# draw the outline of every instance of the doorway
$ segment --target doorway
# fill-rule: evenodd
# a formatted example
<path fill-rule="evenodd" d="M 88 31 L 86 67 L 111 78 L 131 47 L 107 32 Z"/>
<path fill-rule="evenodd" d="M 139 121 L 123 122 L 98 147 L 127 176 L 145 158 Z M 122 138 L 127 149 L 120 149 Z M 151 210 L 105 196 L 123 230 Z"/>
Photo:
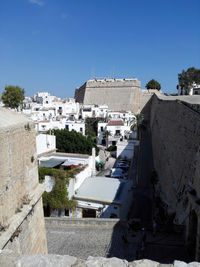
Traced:
<path fill-rule="evenodd" d="M 92 209 L 82 209 L 82 217 L 85 218 L 96 218 L 96 210 Z"/>

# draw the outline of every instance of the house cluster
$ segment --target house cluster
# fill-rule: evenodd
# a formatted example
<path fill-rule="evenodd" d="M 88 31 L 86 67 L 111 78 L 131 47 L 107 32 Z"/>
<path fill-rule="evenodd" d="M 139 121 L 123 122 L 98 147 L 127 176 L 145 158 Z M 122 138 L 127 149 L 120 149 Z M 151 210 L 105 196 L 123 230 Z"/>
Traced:
<path fill-rule="evenodd" d="M 96 162 L 103 161 L 109 165 L 104 156 L 104 160 L 101 152 L 97 157 L 95 154 L 95 149 L 93 148 L 92 155 L 65 153 L 60 153 L 56 152 L 56 138 L 54 135 L 38 134 L 36 138 L 37 156 L 39 166 L 43 166 L 48 168 L 65 169 L 69 169 L 78 168 L 79 170 L 74 177 L 69 177 L 69 184 L 67 187 L 69 200 L 75 200 L 77 204 L 74 208 L 58 210 L 53 210 L 50 216 L 65 216 L 73 218 L 84 218 L 88 217 L 105 218 L 126 218 L 129 207 L 131 202 L 132 194 L 131 188 L 133 184 L 133 180 L 130 173 L 130 165 L 133 159 L 134 146 L 131 147 L 132 152 L 130 154 L 132 158 L 122 160 L 123 156 L 121 155 L 119 160 L 111 159 L 115 168 L 110 169 L 110 175 L 101 175 L 96 169 Z M 46 192 L 51 192 L 55 184 L 55 178 L 50 176 L 45 176 L 44 187 Z M 135 139 L 135 145 L 138 145 Z M 44 215 L 49 216 L 49 213 Z M 119 170 L 121 171 L 119 176 Z"/>
<path fill-rule="evenodd" d="M 70 131 L 75 130 L 73 131 L 79 132 L 85 135 L 85 120 L 88 118 L 103 118 L 98 124 L 98 144 L 105 144 L 106 140 L 105 136 L 105 132 L 109 132 L 108 145 L 115 145 L 120 140 L 129 139 L 130 137 L 134 137 L 135 132 L 134 134 L 131 130 L 131 126 L 136 122 L 136 118 L 132 112 L 123 110 L 119 111 L 114 111 L 108 110 L 108 105 L 86 105 L 75 102 L 75 99 L 69 98 L 62 99 L 51 95 L 47 92 L 38 92 L 32 97 L 26 97 L 23 103 L 23 111 L 21 111 L 35 121 L 35 126 L 37 133 L 44 133 L 49 130 L 56 129 L 66 129 Z"/>
<path fill-rule="evenodd" d="M 134 147 L 139 144 L 136 138 L 136 132 L 131 131 L 131 126 L 136 123 L 136 118 L 133 113 L 124 110 L 118 111 L 113 111 L 109 110 L 107 105 L 86 105 L 75 102 L 75 99 L 70 98 L 66 99 L 60 99 L 45 92 L 35 94 L 33 98 L 25 98 L 23 113 L 30 117 L 35 123 L 35 128 L 38 133 L 36 139 L 37 155 L 39 166 L 44 166 L 50 168 L 64 169 L 78 168 L 79 172 L 75 176 L 70 178 L 68 188 L 68 195 L 69 199 L 76 200 L 77 204 L 75 208 L 68 210 L 64 209 L 58 214 L 64 216 L 82 218 L 82 217 L 117 218 L 125 218 L 129 207 L 132 182 L 129 171 L 134 155 Z M 61 129 L 74 130 L 85 135 L 86 121 L 87 118 L 99 118 L 97 135 L 99 148 L 104 147 L 96 157 L 94 148 L 92 155 L 60 153 L 56 152 L 56 136 L 45 133 L 49 130 L 56 129 Z M 54 177 L 47 176 L 44 183 L 47 193 L 53 189 L 55 182 Z M 111 159 L 112 163 L 110 167 L 109 158 L 105 151 L 105 147 L 115 146 L 115 158 Z M 110 168 L 106 175 L 96 170 L 96 164 L 100 162 Z M 56 216 L 59 212 L 55 209 L 51 215 Z"/>

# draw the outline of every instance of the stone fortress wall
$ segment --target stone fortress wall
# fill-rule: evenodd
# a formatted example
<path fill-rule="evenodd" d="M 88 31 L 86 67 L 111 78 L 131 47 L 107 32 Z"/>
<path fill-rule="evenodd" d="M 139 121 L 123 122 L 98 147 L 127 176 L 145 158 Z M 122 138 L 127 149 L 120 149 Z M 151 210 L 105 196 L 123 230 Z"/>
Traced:
<path fill-rule="evenodd" d="M 23 116 L 11 111 L 1 108 L 0 111 L 0 190 L 0 249 L 11 249 L 21 254 L 27 253 L 32 254 L 42 253 L 43 254 L 47 253 L 46 237 L 41 195 L 43 194 L 43 189 L 38 180 L 37 158 L 36 151 L 35 130 L 34 123 Z"/>
<path fill-rule="evenodd" d="M 199 111 L 200 107 L 200 99 L 192 97 L 183 98 L 179 97 L 169 97 L 154 95 L 151 100 L 150 117 L 150 123 L 152 138 L 153 156 L 155 169 L 158 175 L 159 180 L 156 186 L 162 201 L 169 214 L 175 214 L 174 224 L 181 224 L 186 226 L 186 239 L 189 249 L 193 255 L 193 257 L 200 261 L 200 185 L 200 115 Z"/>
<path fill-rule="evenodd" d="M 139 109 L 140 95 L 140 81 L 136 79 L 94 79 L 88 81 L 75 91 L 75 97 L 76 101 L 85 104 L 95 104 L 100 105 L 107 104 L 109 109 L 114 111 L 118 111 L 122 110 L 131 111 L 134 113 L 137 113 Z"/>

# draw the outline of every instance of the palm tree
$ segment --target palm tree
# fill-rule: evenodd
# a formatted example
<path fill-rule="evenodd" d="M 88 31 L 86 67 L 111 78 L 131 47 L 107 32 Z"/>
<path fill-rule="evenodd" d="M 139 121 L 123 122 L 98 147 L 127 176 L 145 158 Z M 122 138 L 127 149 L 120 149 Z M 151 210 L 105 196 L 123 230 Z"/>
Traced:
<path fill-rule="evenodd" d="M 144 115 L 140 113 L 138 114 L 135 115 L 136 119 L 136 122 L 134 118 L 131 122 L 130 121 L 131 127 L 130 129 L 133 131 L 137 131 L 137 134 L 139 138 L 139 134 L 141 129 L 145 129 L 146 128 L 144 119 Z"/>
<path fill-rule="evenodd" d="M 107 130 L 106 130 L 104 134 L 104 135 L 106 139 L 106 150 L 108 147 L 108 140 L 110 135 L 111 137 L 111 132 Z"/>

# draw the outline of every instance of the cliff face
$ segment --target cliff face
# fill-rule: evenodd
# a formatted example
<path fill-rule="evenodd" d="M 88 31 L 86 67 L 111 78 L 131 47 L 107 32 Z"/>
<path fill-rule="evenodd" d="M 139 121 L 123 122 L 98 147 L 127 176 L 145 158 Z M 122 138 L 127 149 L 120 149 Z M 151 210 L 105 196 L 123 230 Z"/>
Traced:
<path fill-rule="evenodd" d="M 23 116 L 11 111 L 4 109 L 0 109 L 0 178 L 0 245 L 0 249 L 9 248 L 20 253 L 47 253 L 45 228 L 44 221 L 41 196 L 44 191 L 39 184 L 38 177 L 36 153 L 35 134 L 34 123 L 33 123 Z"/>

